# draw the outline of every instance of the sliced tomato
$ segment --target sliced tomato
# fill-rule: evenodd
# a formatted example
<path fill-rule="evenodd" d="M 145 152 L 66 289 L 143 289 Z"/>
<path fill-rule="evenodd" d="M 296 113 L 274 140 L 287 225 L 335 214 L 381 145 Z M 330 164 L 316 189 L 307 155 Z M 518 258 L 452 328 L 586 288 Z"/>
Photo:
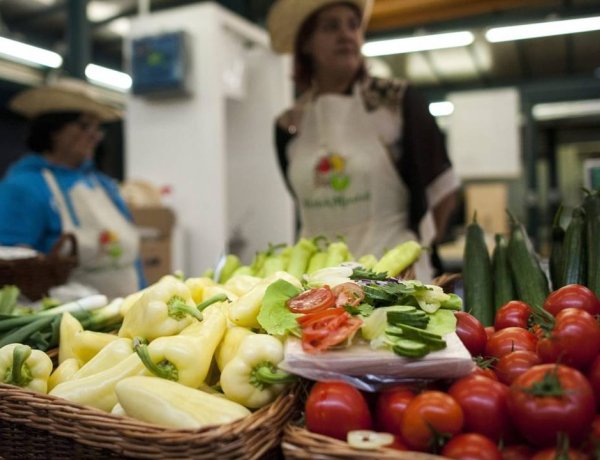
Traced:
<path fill-rule="evenodd" d="M 307 328 L 316 324 L 324 323 L 328 323 L 333 320 L 333 319 L 346 313 L 343 308 L 327 308 L 329 309 L 322 310 L 315 312 L 307 314 L 303 316 L 297 318 L 297 322 L 299 323 L 302 328 Z"/>
<path fill-rule="evenodd" d="M 355 307 L 361 304 L 365 296 L 364 292 L 361 286 L 354 282 L 347 282 L 335 286 L 332 291 L 334 296 L 336 297 L 335 305 L 338 307 L 342 307 L 346 306 Z"/>
<path fill-rule="evenodd" d="M 298 318 L 298 321 L 302 329 L 302 345 L 304 350 L 309 353 L 318 353 L 342 342 L 353 335 L 363 323 L 361 319 L 353 317 L 342 308 L 337 307 L 321 311 Z"/>
<path fill-rule="evenodd" d="M 323 287 L 311 289 L 300 294 L 299 295 L 288 300 L 287 305 L 290 310 L 295 313 L 308 313 L 323 310 L 335 306 L 336 299 L 331 289 L 327 286 Z"/>

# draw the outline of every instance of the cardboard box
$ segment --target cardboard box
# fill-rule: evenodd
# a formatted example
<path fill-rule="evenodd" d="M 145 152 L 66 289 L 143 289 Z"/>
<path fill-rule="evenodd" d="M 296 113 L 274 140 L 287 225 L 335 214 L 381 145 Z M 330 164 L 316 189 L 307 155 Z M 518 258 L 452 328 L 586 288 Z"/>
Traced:
<path fill-rule="evenodd" d="M 171 238 L 173 228 L 175 221 L 175 216 L 172 210 L 166 207 L 131 207 L 130 209 L 135 223 L 138 228 L 141 237 L 140 248 L 140 255 L 144 272 L 148 283 L 154 283 L 163 276 L 172 272 L 172 261 Z"/>
<path fill-rule="evenodd" d="M 465 219 L 468 224 L 472 221 L 474 212 L 477 211 L 477 221 L 486 234 L 494 235 L 496 233 L 507 234 L 509 230 L 508 220 L 506 210 L 508 207 L 508 187 L 506 183 L 500 182 L 490 182 L 486 183 L 473 183 L 465 186 L 465 208 L 466 214 Z"/>

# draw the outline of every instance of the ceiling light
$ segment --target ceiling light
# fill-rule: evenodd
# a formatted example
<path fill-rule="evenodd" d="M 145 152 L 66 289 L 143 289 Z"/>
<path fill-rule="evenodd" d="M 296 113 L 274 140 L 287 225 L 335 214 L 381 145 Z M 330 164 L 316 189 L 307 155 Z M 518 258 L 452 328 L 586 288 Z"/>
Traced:
<path fill-rule="evenodd" d="M 422 36 L 376 41 L 365 43 L 362 48 L 363 54 L 367 56 L 378 56 L 407 53 L 437 49 L 458 47 L 470 45 L 474 40 L 474 35 L 468 31 L 456 32 Z"/>
<path fill-rule="evenodd" d="M 558 35 L 586 32 L 600 30 L 600 16 L 592 17 L 576 19 L 545 22 L 494 28 L 488 30 L 485 34 L 486 39 L 491 43 Z"/>
<path fill-rule="evenodd" d="M 91 81 L 99 85 L 125 92 L 131 88 L 132 84 L 132 79 L 128 74 L 104 67 L 93 64 L 89 64 L 86 66 L 85 73 L 86 77 Z"/>
<path fill-rule="evenodd" d="M 541 121 L 559 119 L 600 115 L 600 99 L 589 99 L 591 100 L 569 101 L 563 102 L 541 103 L 534 105 L 532 109 L 532 113 L 534 118 Z"/>
<path fill-rule="evenodd" d="M 58 68 L 62 65 L 63 59 L 59 54 L 54 52 L 2 37 L 0 37 L 0 54 L 10 58 L 12 60 L 16 60 L 20 62 L 54 68 Z"/>
<path fill-rule="evenodd" d="M 454 110 L 454 103 L 447 101 L 440 102 L 429 103 L 429 111 L 433 116 L 438 117 L 443 116 L 447 116 L 452 114 Z"/>
<path fill-rule="evenodd" d="M 87 4 L 87 15 L 88 19 L 92 22 L 98 22 L 106 20 L 117 15 L 120 11 L 120 6 L 117 4 L 109 4 L 102 2 L 96 1 L 92 1 Z"/>

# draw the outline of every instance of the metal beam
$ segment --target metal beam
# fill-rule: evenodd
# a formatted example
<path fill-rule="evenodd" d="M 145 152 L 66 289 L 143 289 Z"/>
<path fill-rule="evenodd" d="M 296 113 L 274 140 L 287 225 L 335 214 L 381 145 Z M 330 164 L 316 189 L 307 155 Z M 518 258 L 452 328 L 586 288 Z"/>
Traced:
<path fill-rule="evenodd" d="M 91 46 L 88 21 L 87 19 L 86 8 L 88 0 L 68 0 L 68 22 L 66 30 L 67 46 L 67 52 L 65 58 L 65 68 L 70 76 L 81 79 L 85 79 L 85 69 L 90 60 L 90 54 Z"/>

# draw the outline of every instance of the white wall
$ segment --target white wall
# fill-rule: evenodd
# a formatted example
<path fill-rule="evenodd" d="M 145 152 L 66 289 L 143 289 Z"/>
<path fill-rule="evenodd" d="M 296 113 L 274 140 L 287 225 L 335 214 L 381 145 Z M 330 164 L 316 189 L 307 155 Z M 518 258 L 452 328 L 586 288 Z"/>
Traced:
<path fill-rule="evenodd" d="M 169 185 L 172 189 L 172 203 L 177 219 L 174 244 L 174 268 L 183 270 L 186 275 L 195 276 L 216 263 L 218 258 L 225 250 L 232 225 L 242 225 L 249 248 L 259 246 L 266 240 L 275 241 L 292 239 L 292 204 L 277 172 L 272 133 L 272 123 L 276 113 L 289 104 L 292 96 L 287 73 L 288 62 L 269 53 L 266 32 L 246 22 L 213 3 L 203 3 L 141 16 L 132 21 L 132 38 L 184 29 L 190 37 L 191 96 L 152 100 L 133 96 L 128 101 L 125 124 L 126 142 L 126 174 L 129 179 L 143 179 L 159 186 Z M 232 34 L 242 43 L 249 42 L 262 51 L 241 57 L 248 63 L 248 77 L 245 96 L 234 103 L 226 103 L 228 87 L 224 84 L 223 75 L 231 61 L 222 57 L 232 53 L 231 43 L 222 39 L 225 34 Z M 245 46 L 236 46 L 232 56 L 234 60 L 236 48 L 245 54 Z M 248 209 L 248 222 L 239 218 Z"/>

